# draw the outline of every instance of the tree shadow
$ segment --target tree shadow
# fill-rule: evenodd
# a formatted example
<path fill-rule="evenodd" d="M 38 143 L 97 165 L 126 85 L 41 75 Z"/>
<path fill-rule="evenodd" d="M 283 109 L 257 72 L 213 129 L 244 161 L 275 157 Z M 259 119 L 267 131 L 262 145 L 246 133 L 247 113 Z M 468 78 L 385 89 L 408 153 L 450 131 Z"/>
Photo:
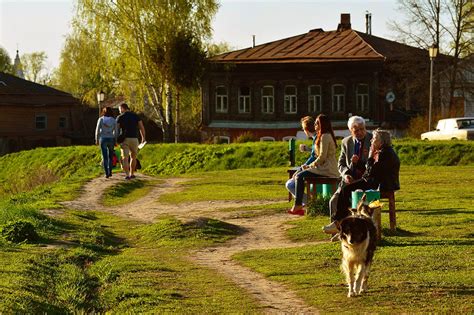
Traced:
<path fill-rule="evenodd" d="M 444 215 L 463 214 L 474 214 L 474 210 L 467 210 L 464 208 L 447 208 L 443 209 L 434 209 L 421 211 L 417 211 L 416 214 L 419 215 Z"/>

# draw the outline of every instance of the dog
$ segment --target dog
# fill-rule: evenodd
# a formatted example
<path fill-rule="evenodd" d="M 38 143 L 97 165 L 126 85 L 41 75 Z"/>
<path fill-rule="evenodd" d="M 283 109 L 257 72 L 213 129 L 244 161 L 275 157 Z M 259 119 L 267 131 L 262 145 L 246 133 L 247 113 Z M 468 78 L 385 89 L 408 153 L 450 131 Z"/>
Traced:
<path fill-rule="evenodd" d="M 371 265 L 376 247 L 376 228 L 372 219 L 373 209 L 366 204 L 366 195 L 364 194 L 359 202 L 355 211 L 351 209 L 352 215 L 343 219 L 338 223 L 339 235 L 341 242 L 342 256 L 341 271 L 345 274 L 347 283 L 349 287 L 348 297 L 359 295 L 367 290 L 367 282 L 369 275 Z"/>

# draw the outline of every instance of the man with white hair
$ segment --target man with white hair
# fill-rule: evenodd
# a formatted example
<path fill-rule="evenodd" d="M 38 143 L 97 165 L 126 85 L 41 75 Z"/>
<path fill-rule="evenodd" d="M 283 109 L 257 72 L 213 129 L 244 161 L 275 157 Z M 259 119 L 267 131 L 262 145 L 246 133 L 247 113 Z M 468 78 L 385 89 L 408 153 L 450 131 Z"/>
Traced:
<path fill-rule="evenodd" d="M 331 215 L 333 217 L 336 212 L 337 203 L 342 187 L 356 180 L 361 178 L 365 171 L 370 149 L 372 134 L 367 132 L 364 118 L 357 116 L 351 116 L 348 121 L 348 127 L 351 135 L 343 139 L 341 145 L 341 150 L 338 165 L 339 172 L 342 178 L 342 180 L 337 190 L 333 195 L 329 203 Z"/>

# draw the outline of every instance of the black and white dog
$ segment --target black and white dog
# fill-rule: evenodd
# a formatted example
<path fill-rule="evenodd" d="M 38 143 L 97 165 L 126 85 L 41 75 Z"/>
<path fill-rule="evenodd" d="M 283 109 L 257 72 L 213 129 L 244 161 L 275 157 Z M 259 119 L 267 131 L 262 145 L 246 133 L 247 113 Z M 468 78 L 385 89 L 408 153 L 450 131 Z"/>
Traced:
<path fill-rule="evenodd" d="M 366 197 L 365 193 L 358 204 L 356 210 L 351 210 L 352 215 L 341 220 L 339 224 L 339 235 L 341 240 L 342 256 L 341 270 L 345 273 L 347 283 L 349 287 L 348 297 L 362 294 L 367 288 L 367 282 L 371 265 L 376 247 L 376 229 L 372 219 L 373 209 L 366 204 Z"/>

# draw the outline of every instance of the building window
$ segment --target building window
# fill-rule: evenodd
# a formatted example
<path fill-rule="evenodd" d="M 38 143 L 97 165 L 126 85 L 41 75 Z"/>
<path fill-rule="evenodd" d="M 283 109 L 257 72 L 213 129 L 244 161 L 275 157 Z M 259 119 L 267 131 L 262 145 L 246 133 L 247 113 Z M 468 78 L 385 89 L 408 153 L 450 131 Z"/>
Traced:
<path fill-rule="evenodd" d="M 273 113 L 274 111 L 274 90 L 273 86 L 264 86 L 262 89 L 262 113 Z"/>
<path fill-rule="evenodd" d="M 343 112 L 345 109 L 345 86 L 340 84 L 336 84 L 332 86 L 332 108 L 333 112 Z"/>
<path fill-rule="evenodd" d="M 240 87 L 239 92 L 239 113 L 250 113 L 250 88 L 248 87 Z"/>
<path fill-rule="evenodd" d="M 356 95 L 357 99 L 356 106 L 356 110 L 359 112 L 367 112 L 369 109 L 369 86 L 366 84 L 358 84 L 356 90 Z"/>
<path fill-rule="evenodd" d="M 319 85 L 312 85 L 308 87 L 308 105 L 309 103 L 308 109 L 309 113 L 318 113 L 322 111 L 322 103 L 321 86 Z"/>
<path fill-rule="evenodd" d="M 217 86 L 216 89 L 216 112 L 219 113 L 227 113 L 228 109 L 228 101 L 227 88 L 224 86 Z"/>
<path fill-rule="evenodd" d="M 296 113 L 297 111 L 297 90 L 295 86 L 286 86 L 284 92 L 285 90 L 284 101 L 284 109 L 285 113 Z"/>
<path fill-rule="evenodd" d="M 35 128 L 38 130 L 45 130 L 47 127 L 47 116 L 44 114 L 40 114 L 35 116 Z"/>
<path fill-rule="evenodd" d="M 58 125 L 59 129 L 63 129 L 67 128 L 67 117 L 62 116 L 60 117 L 59 118 Z"/>
<path fill-rule="evenodd" d="M 274 142 L 275 140 L 275 138 L 273 137 L 267 136 L 263 136 L 265 137 L 261 137 L 260 140 L 262 142 Z"/>

